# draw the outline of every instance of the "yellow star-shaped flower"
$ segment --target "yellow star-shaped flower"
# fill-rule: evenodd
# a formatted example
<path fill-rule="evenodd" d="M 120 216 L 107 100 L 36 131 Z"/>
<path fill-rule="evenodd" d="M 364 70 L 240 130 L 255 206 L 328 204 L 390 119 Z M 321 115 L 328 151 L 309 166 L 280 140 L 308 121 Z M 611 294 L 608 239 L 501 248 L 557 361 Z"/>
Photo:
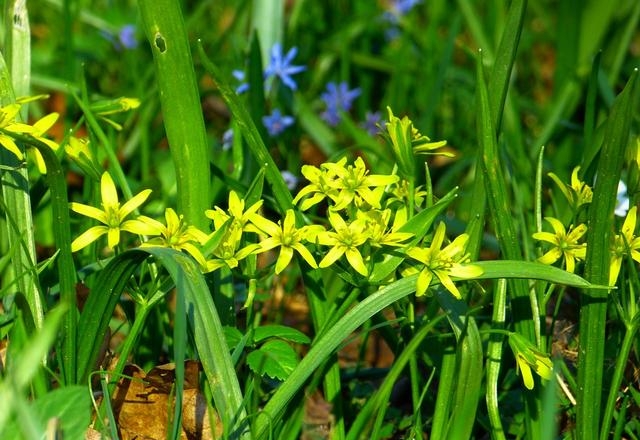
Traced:
<path fill-rule="evenodd" d="M 629 254 L 634 261 L 640 262 L 640 237 L 635 236 L 635 231 L 637 219 L 637 207 L 633 206 L 628 212 L 622 227 L 621 234 L 615 235 L 614 245 L 612 251 L 609 276 L 609 285 L 612 286 L 616 283 L 622 264 L 622 260 L 625 255 Z"/>
<path fill-rule="evenodd" d="M 568 232 L 560 221 L 552 217 L 545 217 L 545 220 L 550 223 L 554 231 L 553 233 L 547 232 L 537 232 L 532 235 L 534 239 L 544 241 L 553 245 L 553 247 L 537 260 L 544 264 L 552 264 L 564 256 L 567 271 L 573 273 L 575 269 L 576 260 L 584 260 L 586 253 L 586 243 L 578 243 L 587 230 L 587 225 L 581 224 L 576 227 L 570 226 Z"/>
<path fill-rule="evenodd" d="M 359 273 L 364 276 L 368 276 L 368 271 L 358 247 L 365 243 L 369 237 L 364 224 L 363 220 L 356 220 L 348 224 L 344 220 L 340 215 L 333 211 L 329 211 L 328 216 L 333 231 L 326 231 L 318 234 L 316 240 L 319 244 L 332 247 L 318 265 L 321 268 L 328 267 L 344 255 L 351 266 Z"/>
<path fill-rule="evenodd" d="M 99 221 L 101 225 L 94 226 L 83 233 L 72 242 L 72 251 L 75 252 L 82 249 L 102 236 L 107 234 L 108 247 L 113 249 L 119 244 L 121 230 L 142 235 L 152 235 L 157 233 L 157 229 L 142 221 L 134 219 L 126 220 L 127 217 L 143 203 L 144 203 L 151 193 L 150 189 L 142 191 L 121 206 L 119 202 L 116 187 L 109 173 L 105 171 L 101 178 L 101 189 L 102 209 L 80 203 L 72 202 L 69 207 L 75 212 Z"/>
<path fill-rule="evenodd" d="M 470 279 L 480 275 L 484 272 L 480 267 L 472 264 L 465 264 L 469 258 L 465 251 L 467 242 L 469 238 L 468 234 L 461 234 L 445 247 L 441 249 L 444 241 L 446 228 L 444 222 L 439 222 L 429 248 L 414 247 L 406 251 L 407 256 L 422 263 L 424 267 L 419 271 L 416 290 L 416 296 L 423 296 L 432 283 L 435 276 L 442 285 L 457 298 L 461 298 L 460 292 L 451 278 Z"/>
<path fill-rule="evenodd" d="M 286 213 L 284 220 L 281 224 L 277 224 L 259 215 L 254 215 L 251 219 L 255 226 L 270 236 L 260 242 L 261 251 L 267 251 L 276 247 L 280 247 L 280 251 L 275 268 L 275 273 L 278 274 L 282 272 L 290 262 L 296 250 L 312 268 L 317 268 L 317 264 L 314 259 L 309 250 L 304 246 L 303 242 L 308 241 L 313 241 L 318 234 L 324 231 L 323 227 L 319 225 L 309 225 L 296 228 L 294 211 L 290 209 Z"/>
<path fill-rule="evenodd" d="M 198 263 L 202 268 L 206 268 L 206 261 L 198 246 L 206 241 L 209 236 L 194 226 L 188 225 L 184 222 L 183 217 L 178 215 L 172 208 L 166 208 L 165 213 L 165 217 L 166 225 L 148 217 L 141 216 L 137 219 L 147 224 L 151 227 L 156 229 L 159 236 L 153 238 L 142 244 L 141 247 L 150 247 L 154 246 L 170 248 L 181 251 L 183 250 L 190 254 Z"/>

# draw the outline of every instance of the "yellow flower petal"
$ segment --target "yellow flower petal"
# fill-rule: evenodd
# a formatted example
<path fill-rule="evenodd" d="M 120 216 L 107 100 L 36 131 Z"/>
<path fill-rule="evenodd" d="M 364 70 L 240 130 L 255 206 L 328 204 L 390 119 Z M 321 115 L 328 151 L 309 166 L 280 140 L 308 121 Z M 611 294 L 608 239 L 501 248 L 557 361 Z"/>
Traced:
<path fill-rule="evenodd" d="M 83 233 L 72 242 L 71 246 L 72 252 L 76 252 L 82 249 L 98 239 L 103 235 L 107 233 L 108 227 L 100 225 L 92 227 Z"/>

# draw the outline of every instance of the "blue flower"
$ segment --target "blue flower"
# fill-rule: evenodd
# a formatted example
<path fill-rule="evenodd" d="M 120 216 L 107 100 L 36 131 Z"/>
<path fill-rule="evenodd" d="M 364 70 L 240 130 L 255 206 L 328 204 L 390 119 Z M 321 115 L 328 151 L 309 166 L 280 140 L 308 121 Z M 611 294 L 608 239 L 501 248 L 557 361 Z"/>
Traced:
<path fill-rule="evenodd" d="M 365 115 L 365 120 L 361 123 L 361 127 L 365 129 L 371 136 L 375 136 L 380 130 L 377 124 L 381 121 L 381 116 L 380 112 L 373 112 L 367 111 Z"/>
<path fill-rule="evenodd" d="M 361 92 L 360 88 L 351 89 L 350 91 L 346 82 L 341 82 L 339 85 L 334 82 L 329 82 L 326 87 L 326 91 L 321 94 L 321 98 L 326 105 L 326 109 L 321 116 L 329 125 L 336 126 L 340 120 L 340 112 L 346 112 L 350 110 L 352 106 L 353 100 L 359 96 Z"/>
<path fill-rule="evenodd" d="M 233 145 L 234 135 L 234 133 L 233 128 L 229 128 L 223 133 L 222 140 L 222 147 L 223 151 L 227 151 L 231 149 Z"/>
<path fill-rule="evenodd" d="M 274 137 L 278 135 L 284 131 L 287 127 L 291 126 L 294 122 L 294 118 L 290 116 L 283 116 L 279 110 L 275 109 L 271 115 L 265 116 L 262 118 L 264 126 L 267 128 L 269 135 Z"/>
<path fill-rule="evenodd" d="M 392 0 L 389 5 L 383 16 L 389 23 L 395 25 L 399 22 L 401 17 L 405 15 L 411 11 L 412 8 L 418 4 L 422 3 L 422 0 Z M 398 34 L 398 29 L 394 28 L 387 31 L 387 35 L 388 39 L 393 39 Z"/>
<path fill-rule="evenodd" d="M 629 198 L 627 194 L 627 188 L 625 183 L 620 179 L 617 191 L 617 200 L 615 210 L 615 215 L 621 217 L 625 217 L 629 208 L 630 203 Z"/>
<path fill-rule="evenodd" d="M 271 77 L 279 77 L 284 84 L 292 90 L 296 90 L 297 86 L 296 82 L 290 76 L 306 70 L 306 66 L 297 66 L 291 64 L 297 53 L 297 48 L 295 47 L 291 48 L 283 58 L 282 47 L 279 43 L 275 43 L 271 49 L 270 62 L 264 72 L 264 78 L 267 79 Z"/>
<path fill-rule="evenodd" d="M 391 3 L 391 9 L 398 13 L 400 15 L 404 15 L 408 13 L 412 8 L 418 4 L 422 3 L 422 0 L 393 0 Z"/>
<path fill-rule="evenodd" d="M 119 41 L 123 48 L 128 49 L 133 49 L 137 48 L 138 44 L 136 37 L 136 26 L 129 24 L 122 27 L 118 35 Z"/>
<path fill-rule="evenodd" d="M 289 190 L 293 191 L 297 187 L 299 180 L 294 174 L 287 170 L 281 170 L 281 174 L 286 185 Z"/>
<path fill-rule="evenodd" d="M 249 85 L 245 80 L 245 72 L 241 70 L 233 70 L 232 72 L 232 76 L 241 83 L 236 89 L 236 94 L 241 94 L 245 92 L 249 89 Z"/>

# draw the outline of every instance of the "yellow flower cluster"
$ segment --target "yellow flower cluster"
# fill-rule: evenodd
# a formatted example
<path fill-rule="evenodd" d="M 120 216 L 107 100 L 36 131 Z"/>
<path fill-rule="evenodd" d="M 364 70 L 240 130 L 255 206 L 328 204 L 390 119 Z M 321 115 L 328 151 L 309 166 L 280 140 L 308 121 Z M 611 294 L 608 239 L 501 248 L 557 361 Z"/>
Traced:
<path fill-rule="evenodd" d="M 585 259 L 586 255 L 587 244 L 582 241 L 588 229 L 586 225 L 582 223 L 577 226 L 570 225 L 568 231 L 561 221 L 553 217 L 545 217 L 546 221 L 552 226 L 553 232 L 540 231 L 533 234 L 533 238 L 548 243 L 552 246 L 537 260 L 545 264 L 553 264 L 563 258 L 566 271 L 574 273 L 576 267 L 576 263 Z M 621 229 L 615 235 L 611 249 L 611 255 L 609 275 L 609 285 L 613 286 L 616 284 L 624 257 L 628 255 L 636 262 L 640 262 L 640 237 L 635 235 L 637 219 L 637 207 L 633 206 L 627 213 Z M 570 184 L 565 184 L 553 173 L 548 174 L 557 185 L 569 204 L 573 212 L 577 213 L 580 207 L 591 203 L 592 197 L 592 189 L 577 177 L 580 167 L 576 167 L 572 172 Z"/>
<path fill-rule="evenodd" d="M 326 224 L 304 224 L 303 217 L 290 208 L 282 220 L 275 222 L 261 215 L 262 200 L 245 207 L 245 200 L 234 191 L 230 191 L 226 210 L 217 206 L 204 213 L 212 222 L 212 231 L 205 232 L 184 223 L 183 219 L 171 208 L 166 209 L 164 223 L 146 216 L 133 214 L 150 196 L 151 190 L 143 190 L 125 203 L 120 203 L 115 185 L 109 173 L 105 172 L 101 177 L 101 208 L 71 202 L 71 210 L 100 222 L 77 237 L 72 244 L 72 251 L 78 251 L 106 234 L 108 247 L 114 249 L 121 244 L 121 231 L 143 236 L 142 247 L 161 246 L 187 252 L 198 262 L 203 271 L 208 272 L 223 268 L 234 269 L 249 255 L 279 249 L 274 269 L 278 275 L 289 265 L 296 253 L 313 269 L 333 266 L 343 259 L 359 275 L 366 278 L 371 274 L 376 264 L 395 249 L 400 249 L 394 254 L 406 256 L 403 275 L 418 273 L 417 293 L 422 296 L 433 284 L 441 284 L 457 297 L 462 297 L 452 278 L 464 279 L 478 277 L 482 272 L 481 268 L 469 264 L 464 250 L 468 239 L 465 233 L 443 248 L 445 241 L 445 223 L 439 224 L 427 247 L 420 245 L 421 238 L 401 229 L 407 220 L 407 185 L 394 175 L 370 175 L 362 159 L 358 158 L 350 165 L 345 158 L 335 163 L 325 163 L 320 168 L 305 166 L 302 171 L 310 183 L 300 191 L 293 201 L 304 211 L 326 200 Z M 414 202 L 423 198 L 423 191 L 417 188 Z"/>

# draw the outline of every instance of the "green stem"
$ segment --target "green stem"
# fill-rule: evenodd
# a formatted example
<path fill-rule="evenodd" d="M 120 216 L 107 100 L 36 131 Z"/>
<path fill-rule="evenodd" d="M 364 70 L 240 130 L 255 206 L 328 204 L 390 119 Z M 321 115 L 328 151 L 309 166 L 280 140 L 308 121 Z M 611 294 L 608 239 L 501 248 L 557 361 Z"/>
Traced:
<path fill-rule="evenodd" d="M 486 395 L 486 401 L 489 420 L 491 428 L 491 438 L 494 440 L 502 440 L 506 439 L 501 421 L 498 403 L 498 384 L 501 360 L 502 360 L 503 337 L 496 334 L 491 336 L 487 350 L 486 373 L 487 388 Z M 502 330 L 505 324 L 506 312 L 506 294 L 507 282 L 503 279 L 499 279 L 495 288 L 493 307 L 492 330 Z"/>
<path fill-rule="evenodd" d="M 116 380 L 110 384 L 110 395 L 114 392 L 116 383 L 119 379 L 126 365 L 130 360 L 129 358 L 144 327 L 147 318 L 152 308 L 151 304 L 146 303 L 139 306 L 133 323 L 118 355 L 119 356 L 117 364 L 112 373 L 112 375 Z"/>
<path fill-rule="evenodd" d="M 617 356 L 617 360 L 606 405 L 603 418 L 603 423 L 600 435 L 600 440 L 605 440 L 610 438 L 610 430 L 619 389 L 622 382 L 624 372 L 630 352 L 636 340 L 636 335 L 640 326 L 640 319 L 634 319 L 630 325 L 627 325 L 625 335 L 621 346 Z"/>
<path fill-rule="evenodd" d="M 179 2 L 175 0 L 139 0 L 138 4 L 142 17 L 147 37 L 150 43 L 155 65 L 165 128 L 176 172 L 178 198 L 177 203 L 179 211 L 184 215 L 186 222 L 204 230 L 209 223 L 203 213 L 210 205 L 209 195 L 210 175 L 208 147 L 198 88 L 186 31 Z"/>

